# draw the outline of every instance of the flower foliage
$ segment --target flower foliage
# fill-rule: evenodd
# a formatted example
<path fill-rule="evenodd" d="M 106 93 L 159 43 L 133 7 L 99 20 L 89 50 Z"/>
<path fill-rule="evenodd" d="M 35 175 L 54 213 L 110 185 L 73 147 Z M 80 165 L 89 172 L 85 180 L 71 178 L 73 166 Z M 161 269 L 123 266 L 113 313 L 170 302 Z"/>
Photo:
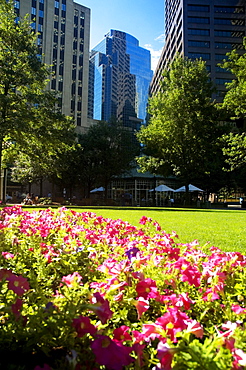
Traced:
<path fill-rule="evenodd" d="M 56 210 L 49 209 L 29 212 L 17 206 L 3 208 L 0 214 L 0 266 L 1 306 L 0 367 L 8 369 L 98 369 L 119 370 L 128 369 L 177 370 L 182 369 L 207 370 L 240 370 L 246 368 L 246 334 L 245 325 L 246 315 L 245 274 L 246 256 L 236 252 L 224 252 L 215 247 L 200 247 L 196 241 L 186 244 L 178 243 L 177 234 L 167 234 L 157 222 L 143 216 L 138 228 L 120 220 L 107 219 L 90 212 L 81 213 L 63 208 Z"/>

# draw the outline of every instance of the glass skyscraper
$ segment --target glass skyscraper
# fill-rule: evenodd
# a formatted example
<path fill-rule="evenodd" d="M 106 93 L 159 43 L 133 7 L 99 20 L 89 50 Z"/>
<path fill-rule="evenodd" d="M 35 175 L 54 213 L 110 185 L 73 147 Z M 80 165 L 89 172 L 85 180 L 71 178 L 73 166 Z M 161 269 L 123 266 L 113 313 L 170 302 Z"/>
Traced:
<path fill-rule="evenodd" d="M 149 88 L 153 73 L 151 67 L 150 52 L 139 46 L 139 41 L 134 37 L 124 32 L 111 29 L 101 42 L 92 49 L 90 58 L 89 77 L 89 90 L 88 117 L 94 119 L 108 121 L 113 118 L 120 122 L 125 126 L 133 130 L 138 130 L 141 124 L 145 122 Z"/>
<path fill-rule="evenodd" d="M 201 58 L 206 61 L 207 69 L 217 89 L 216 99 L 221 100 L 226 90 L 226 82 L 231 82 L 233 76 L 228 72 L 217 65 L 222 62 L 228 52 L 235 49 L 240 53 L 244 52 L 242 41 L 245 36 L 246 28 L 246 1 L 244 0 L 174 0 L 165 0 L 165 44 L 151 84 L 151 94 L 155 94 L 159 88 L 159 82 L 162 77 L 162 72 L 174 58 L 177 53 L 192 59 Z"/>

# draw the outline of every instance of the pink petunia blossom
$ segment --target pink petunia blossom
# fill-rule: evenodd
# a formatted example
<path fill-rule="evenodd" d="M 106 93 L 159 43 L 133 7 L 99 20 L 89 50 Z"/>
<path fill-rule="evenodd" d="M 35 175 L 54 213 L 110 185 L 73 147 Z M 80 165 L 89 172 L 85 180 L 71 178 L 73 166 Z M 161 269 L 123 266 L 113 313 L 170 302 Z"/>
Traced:
<path fill-rule="evenodd" d="M 188 325 L 188 324 L 191 320 L 185 313 L 180 311 L 175 307 L 171 308 L 168 308 L 168 311 L 161 317 L 156 320 L 155 323 L 156 324 L 160 326 L 166 331 L 168 336 L 170 337 L 173 342 L 177 341 L 175 337 L 177 332 L 183 331 L 183 330 L 187 329 Z"/>
<path fill-rule="evenodd" d="M 136 300 L 135 304 L 137 311 L 138 315 L 138 319 L 140 319 L 143 313 L 146 312 L 149 308 L 149 301 L 143 298 L 144 297 L 139 297 L 137 301 Z"/>
<path fill-rule="evenodd" d="M 9 278 L 8 276 L 8 289 L 12 290 L 15 293 L 19 296 L 23 295 L 24 293 L 30 289 L 29 284 L 26 278 L 12 274 Z"/>
<path fill-rule="evenodd" d="M 203 337 L 204 331 L 202 325 L 195 320 L 191 320 L 193 321 L 188 322 L 187 331 L 189 333 L 191 333 L 195 335 L 196 337 L 201 339 Z"/>
<path fill-rule="evenodd" d="M 160 366 L 159 364 L 158 369 L 167 370 L 171 370 L 172 368 L 172 362 L 174 355 L 177 351 L 175 348 L 170 348 L 170 346 L 168 344 L 161 341 L 158 345 L 157 348 L 157 356 L 160 361 Z"/>
<path fill-rule="evenodd" d="M 63 276 L 62 278 L 62 282 L 64 282 L 68 287 L 72 287 L 73 286 L 77 283 L 81 283 L 80 282 L 82 279 L 81 275 L 77 272 L 72 273 L 74 274 L 70 274 L 66 276 Z"/>
<path fill-rule="evenodd" d="M 130 328 L 130 327 L 123 325 L 118 328 L 116 328 L 113 332 L 113 339 L 116 341 L 122 342 L 128 340 L 132 340 L 132 338 L 130 334 L 128 332 Z"/>
<path fill-rule="evenodd" d="M 232 311 L 236 313 L 237 314 L 245 314 L 246 312 L 246 308 L 242 308 L 242 307 L 238 305 L 234 305 L 234 303 L 231 307 Z"/>
<path fill-rule="evenodd" d="M 210 289 L 207 289 L 205 293 L 203 294 L 202 299 L 205 301 L 213 301 L 221 298 L 220 297 L 212 288 L 208 288 Z"/>
<path fill-rule="evenodd" d="M 91 323 L 89 318 L 87 317 L 80 316 L 79 318 L 75 319 L 73 319 L 72 325 L 75 329 L 77 331 L 78 337 L 83 337 L 86 333 L 90 334 L 93 336 L 96 334 L 97 330 L 97 328 L 92 324 Z"/>
<path fill-rule="evenodd" d="M 160 325 L 154 323 L 152 324 L 143 324 L 142 329 L 141 337 L 147 342 L 151 341 L 149 340 L 155 340 L 153 339 L 159 338 L 161 337 L 161 333 L 160 335 L 161 329 L 162 329 Z"/>
<path fill-rule="evenodd" d="M 6 259 L 11 259 L 15 257 L 14 254 L 13 254 L 9 252 L 2 252 L 2 256 Z"/>
<path fill-rule="evenodd" d="M 91 343 L 91 347 L 93 352 L 96 357 L 96 361 L 101 365 L 104 365 L 107 369 L 114 370 L 121 370 L 125 366 L 127 366 L 135 360 L 129 355 L 132 351 L 132 347 L 127 347 L 123 345 L 119 342 L 113 340 L 107 336 L 98 335 L 96 339 Z"/>
<path fill-rule="evenodd" d="M 136 286 L 136 291 L 138 295 L 138 297 L 142 297 L 145 299 L 158 297 L 157 285 L 156 287 L 156 281 L 151 279 L 152 278 L 147 278 L 147 279 L 139 281 Z"/>
<path fill-rule="evenodd" d="M 92 298 L 91 299 L 91 303 L 93 303 L 93 306 L 90 307 L 97 315 L 103 324 L 104 324 L 112 317 L 113 313 L 110 309 L 109 305 L 109 301 L 104 299 L 100 293 L 99 292 L 95 292 L 97 293 L 94 293 Z"/>
<path fill-rule="evenodd" d="M 5 269 L 0 269 L 0 281 L 4 280 L 8 280 L 11 276 L 15 276 L 12 272 L 12 271 Z"/>
<path fill-rule="evenodd" d="M 195 266 L 189 265 L 186 269 L 181 272 L 182 273 L 181 277 L 181 281 L 185 282 L 186 281 L 187 281 L 189 285 L 194 285 L 195 287 L 199 287 L 201 282 L 201 278 L 202 274 L 200 272 Z"/>
<path fill-rule="evenodd" d="M 234 359 L 233 365 L 234 364 L 239 365 L 245 367 L 246 365 L 246 354 L 243 350 L 239 349 L 235 349 L 233 353 Z"/>

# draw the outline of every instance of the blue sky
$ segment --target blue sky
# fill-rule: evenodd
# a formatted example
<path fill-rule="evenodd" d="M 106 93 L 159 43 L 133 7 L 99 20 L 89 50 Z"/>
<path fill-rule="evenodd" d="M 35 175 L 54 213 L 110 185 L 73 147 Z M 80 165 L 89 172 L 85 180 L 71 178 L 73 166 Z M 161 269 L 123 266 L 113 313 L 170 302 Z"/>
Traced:
<path fill-rule="evenodd" d="M 140 46 L 150 50 L 152 59 L 152 69 L 154 70 L 160 55 L 163 46 L 164 24 L 164 0 L 80 0 L 74 0 L 77 2 L 91 9 L 91 44 L 90 42 L 91 48 L 101 41 L 106 33 L 111 29 L 116 29 L 130 34 L 138 39 Z"/>

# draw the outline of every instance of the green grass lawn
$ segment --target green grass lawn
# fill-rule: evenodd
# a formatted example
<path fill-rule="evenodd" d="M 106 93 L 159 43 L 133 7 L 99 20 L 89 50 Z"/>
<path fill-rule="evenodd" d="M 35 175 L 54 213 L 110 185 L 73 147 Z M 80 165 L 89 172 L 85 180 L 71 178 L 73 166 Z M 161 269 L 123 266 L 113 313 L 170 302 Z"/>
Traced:
<path fill-rule="evenodd" d="M 246 255 L 246 211 L 240 209 L 236 210 L 222 209 L 200 209 L 160 208 L 142 208 L 136 209 L 126 208 L 93 208 L 76 208 L 76 210 L 83 211 L 90 211 L 107 218 L 120 219 L 127 221 L 135 226 L 139 226 L 139 220 L 143 215 L 158 221 L 164 230 L 169 233 L 174 230 L 178 234 L 180 242 L 185 243 L 190 242 L 197 239 L 202 246 L 208 242 L 210 246 L 215 246 L 225 251 L 238 251 Z"/>

